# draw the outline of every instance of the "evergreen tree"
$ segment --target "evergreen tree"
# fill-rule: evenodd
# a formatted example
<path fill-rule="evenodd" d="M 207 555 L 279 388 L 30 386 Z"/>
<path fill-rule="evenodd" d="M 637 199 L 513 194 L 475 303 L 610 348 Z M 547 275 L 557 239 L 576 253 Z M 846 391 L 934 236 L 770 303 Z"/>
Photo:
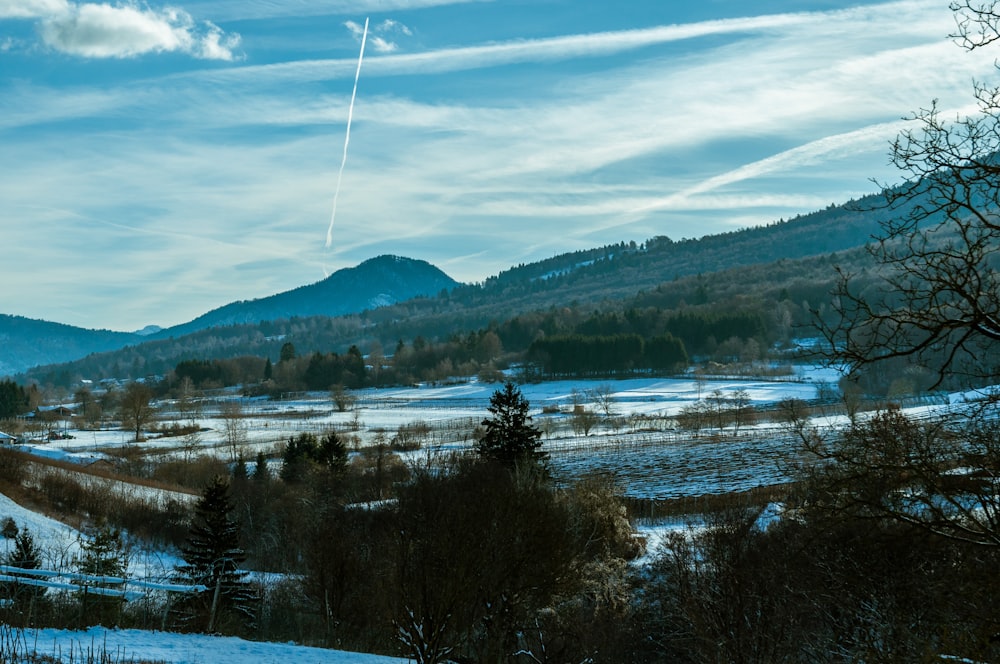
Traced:
<path fill-rule="evenodd" d="M 544 462 L 548 455 L 539 450 L 541 443 L 541 433 L 539 429 L 530 424 L 531 417 L 528 413 L 530 404 L 513 382 L 507 381 L 502 390 L 497 390 L 491 397 L 488 410 L 492 415 L 481 422 L 486 431 L 477 444 L 477 451 L 481 456 L 491 459 L 512 469 L 520 461 Z"/>
<path fill-rule="evenodd" d="M 232 473 L 234 482 L 245 482 L 249 477 L 248 467 L 245 459 L 241 453 L 237 459 L 233 467 Z"/>
<path fill-rule="evenodd" d="M 318 442 L 315 435 L 311 433 L 303 433 L 298 436 L 288 440 L 282 455 L 282 466 L 280 472 L 281 479 L 287 483 L 295 483 L 302 482 L 308 475 L 317 453 Z"/>
<path fill-rule="evenodd" d="M 41 552 L 30 531 L 26 528 L 20 530 L 15 537 L 15 544 L 14 548 L 8 555 L 6 564 L 23 569 L 38 569 L 41 565 Z"/>
<path fill-rule="evenodd" d="M 46 605 L 41 604 L 45 599 L 46 587 L 27 584 L 19 584 L 15 582 L 2 584 L 2 597 L 10 601 L 8 605 L 11 610 L 9 617 L 14 624 L 20 626 L 30 625 Z M 25 528 L 20 530 L 15 538 L 14 549 L 6 556 L 5 564 L 22 569 L 32 570 L 41 568 L 41 551 L 29 530 Z M 15 573 L 10 573 L 14 576 L 21 576 Z"/>
<path fill-rule="evenodd" d="M 245 579 L 245 572 L 238 570 L 246 555 L 239 545 L 240 526 L 231 518 L 232 506 L 229 495 L 229 483 L 218 475 L 206 488 L 195 506 L 195 513 L 187 541 L 181 551 L 185 564 L 175 570 L 182 583 L 204 586 L 203 590 L 188 595 L 177 606 L 181 626 L 194 631 L 237 631 L 251 626 L 254 618 L 252 589 Z"/>
<path fill-rule="evenodd" d="M 263 451 L 258 451 L 255 462 L 252 478 L 255 482 L 266 483 L 271 480 L 270 470 L 268 467 L 267 457 Z"/>
<path fill-rule="evenodd" d="M 324 468 L 335 474 L 339 474 L 346 470 L 348 458 L 348 452 L 346 446 L 336 432 L 331 431 L 322 437 L 322 439 L 317 450 L 316 461 Z"/>
<path fill-rule="evenodd" d="M 78 570 L 81 574 L 98 578 L 81 581 L 84 587 L 80 595 L 81 607 L 81 615 L 85 624 L 99 624 L 112 627 L 120 619 L 123 597 L 115 594 L 103 594 L 107 591 L 122 591 L 124 583 L 123 579 L 127 570 L 127 559 L 126 546 L 119 530 L 106 526 L 102 526 L 96 530 L 90 538 L 79 540 L 82 554 L 77 564 Z"/>
<path fill-rule="evenodd" d="M 21 386 L 9 379 L 4 379 L 0 384 L 0 419 L 12 418 L 18 415 L 25 413 L 29 407 L 29 401 L 26 392 Z"/>

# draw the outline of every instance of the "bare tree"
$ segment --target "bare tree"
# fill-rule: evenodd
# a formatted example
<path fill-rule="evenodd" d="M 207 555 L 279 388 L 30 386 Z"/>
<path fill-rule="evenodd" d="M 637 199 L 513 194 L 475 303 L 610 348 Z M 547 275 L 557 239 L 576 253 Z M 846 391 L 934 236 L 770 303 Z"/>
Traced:
<path fill-rule="evenodd" d="M 741 426 L 753 424 L 755 417 L 755 411 L 753 407 L 749 392 L 743 389 L 739 389 L 731 393 L 730 400 L 732 407 L 732 412 L 734 427 L 734 433 L 738 434 Z"/>
<path fill-rule="evenodd" d="M 971 116 L 945 119 L 934 103 L 911 116 L 913 127 L 900 133 L 891 148 L 891 159 L 903 175 L 903 183 L 883 189 L 882 232 L 868 248 L 876 267 L 867 275 L 840 274 L 835 303 L 836 321 L 823 327 L 832 359 L 846 364 L 853 372 L 902 365 L 910 371 L 882 377 L 895 380 L 898 392 L 906 388 L 900 378 L 920 378 L 920 371 L 930 373 L 929 390 L 955 380 L 989 384 L 1000 375 L 1000 250 L 1000 88 L 977 83 L 973 88 L 979 111 Z M 819 500 L 832 506 L 911 524 L 948 538 L 981 545 L 1000 546 L 1000 513 L 995 490 L 1000 465 L 995 399 L 986 399 L 980 408 L 970 408 L 952 422 L 915 423 L 891 408 L 864 422 L 852 417 L 852 427 L 830 447 L 815 440 L 812 449 L 823 461 L 816 469 Z M 981 48 L 1000 39 L 1000 1 L 965 0 L 952 3 L 958 26 L 956 41 L 967 49 Z"/>
<path fill-rule="evenodd" d="M 931 390 L 955 374 L 979 380 L 998 374 L 996 345 L 1000 340 L 1000 278 L 998 274 L 1000 237 L 1000 88 L 976 84 L 973 91 L 980 110 L 970 117 L 944 118 L 935 103 L 911 116 L 912 128 L 902 131 L 891 146 L 891 162 L 901 171 L 903 183 L 884 187 L 881 231 L 868 249 L 877 266 L 868 276 L 840 271 L 835 301 L 836 322 L 822 325 L 834 358 L 854 370 L 879 362 L 896 359 L 931 367 L 936 374 Z M 978 48 L 996 42 L 1000 28 L 1000 2 L 953 2 L 958 24 L 957 41 L 968 49 Z"/>
<path fill-rule="evenodd" d="M 101 409 L 91 389 L 85 385 L 75 390 L 74 399 L 78 405 L 78 414 L 80 419 L 84 425 L 89 426 L 93 425 L 99 421 L 101 416 Z"/>
<path fill-rule="evenodd" d="M 134 432 L 136 443 L 145 440 L 143 432 L 144 428 L 152 419 L 155 413 L 155 408 L 151 403 L 153 395 L 152 390 L 143 383 L 133 382 L 128 385 L 122 395 L 120 409 L 123 427 Z"/>
<path fill-rule="evenodd" d="M 595 403 L 604 414 L 607 419 L 613 415 L 614 401 L 613 391 L 611 385 L 603 384 L 589 391 L 589 393 Z"/>
<path fill-rule="evenodd" d="M 235 462 L 242 456 L 248 441 L 248 428 L 246 418 L 242 404 L 239 400 L 225 401 L 220 408 L 220 414 L 224 422 L 226 443 L 230 451 L 231 461 Z"/>
<path fill-rule="evenodd" d="M 886 518 L 920 528 L 951 540 L 991 547 L 1000 547 L 1000 497 L 995 490 L 1000 477 L 996 463 L 1000 456 L 1000 429 L 995 421 L 979 422 L 956 432 L 941 422 L 918 422 L 907 417 L 897 408 L 889 408 L 850 428 L 841 439 L 826 444 L 816 432 L 807 432 L 806 447 L 824 462 L 810 467 L 809 482 L 812 507 L 843 515 L 848 514 L 868 518 Z"/>
<path fill-rule="evenodd" d="M 332 386 L 330 390 L 330 395 L 335 407 L 338 412 L 345 412 L 353 408 L 356 402 L 356 397 L 347 390 L 344 385 L 339 383 Z"/>

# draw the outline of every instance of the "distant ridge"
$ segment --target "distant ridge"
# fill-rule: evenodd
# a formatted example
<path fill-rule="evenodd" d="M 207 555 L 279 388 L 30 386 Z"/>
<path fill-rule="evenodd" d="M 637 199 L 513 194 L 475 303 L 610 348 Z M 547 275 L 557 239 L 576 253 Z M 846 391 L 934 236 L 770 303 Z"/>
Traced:
<path fill-rule="evenodd" d="M 187 323 L 168 328 L 154 334 L 150 338 L 178 337 L 208 328 L 261 322 L 295 317 L 324 316 L 338 316 L 390 305 L 417 297 L 438 295 L 442 290 L 449 290 L 461 285 L 438 268 L 425 261 L 391 255 L 381 255 L 365 261 L 355 267 L 341 269 L 318 282 L 259 299 L 234 302 L 211 311 Z"/>
<path fill-rule="evenodd" d="M 296 328 L 296 346 L 307 353 L 375 339 L 386 345 L 401 339 L 468 331 L 526 312 L 564 306 L 624 300 L 686 276 L 707 275 L 743 267 L 815 257 L 832 266 L 838 253 L 861 248 L 889 215 L 906 213 L 885 208 L 883 196 L 877 194 L 790 219 L 694 239 L 673 240 L 659 235 L 640 244 L 628 242 L 558 255 L 538 262 L 514 266 L 478 284 L 460 284 L 425 261 L 390 255 L 374 257 L 353 268 L 342 269 L 322 281 L 264 298 L 231 303 L 187 323 L 146 336 L 122 335 L 106 355 L 82 358 L 91 348 L 60 361 L 66 353 L 39 360 L 36 352 L 29 363 L 5 347 L 0 337 L 0 371 L 9 372 L 43 363 L 49 365 L 27 373 L 25 377 L 52 383 L 76 375 L 91 377 L 155 374 L 167 371 L 182 359 L 228 357 L 241 354 L 276 355 L 280 347 L 280 336 L 291 333 L 289 325 L 272 325 L 281 320 L 347 316 L 385 306 L 366 320 L 367 328 L 316 326 L 314 322 Z M 59 345 L 52 337 L 44 343 Z M 446 291 L 446 298 L 433 297 Z"/>
<path fill-rule="evenodd" d="M 13 375 L 35 366 L 67 362 L 95 353 L 119 349 L 127 345 L 141 343 L 145 337 L 131 333 L 85 329 L 63 324 L 10 315 L 0 314 L 0 376 Z"/>
<path fill-rule="evenodd" d="M 58 323 L 0 314 L 0 376 L 16 375 L 37 366 L 69 363 L 92 354 L 112 351 L 162 338 L 177 337 L 208 328 L 318 315 L 335 316 L 354 313 L 422 296 L 435 295 L 460 284 L 442 271 L 425 261 L 389 255 L 383 255 L 365 261 L 356 267 L 339 270 L 322 281 L 260 299 L 235 302 L 209 312 L 188 323 L 164 329 L 151 325 L 136 332 L 120 332 L 86 329 Z"/>

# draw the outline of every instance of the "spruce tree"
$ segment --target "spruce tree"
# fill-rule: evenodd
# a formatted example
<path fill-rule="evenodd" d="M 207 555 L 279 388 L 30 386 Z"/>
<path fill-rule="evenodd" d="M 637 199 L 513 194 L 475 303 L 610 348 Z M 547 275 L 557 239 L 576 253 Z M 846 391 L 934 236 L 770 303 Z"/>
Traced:
<path fill-rule="evenodd" d="M 41 565 L 41 552 L 29 529 L 25 528 L 20 530 L 15 537 L 15 543 L 14 548 L 8 555 L 6 564 L 15 567 L 23 569 L 38 569 Z"/>
<path fill-rule="evenodd" d="M 110 577 L 114 579 L 123 579 L 127 571 L 127 556 L 125 543 L 119 530 L 103 525 L 95 530 L 89 538 L 80 540 L 81 556 L 77 564 L 78 570 L 81 574 L 98 578 L 80 581 L 84 588 L 80 594 L 82 623 L 87 624 L 99 624 L 112 627 L 119 620 L 124 599 L 120 595 L 102 594 L 106 590 L 123 591 L 124 581 L 103 581 L 100 577 Z"/>
<path fill-rule="evenodd" d="M 47 589 L 42 586 L 13 582 L 0 585 L 0 596 L 9 602 L 8 606 L 11 610 L 7 619 L 17 626 L 25 626 L 33 624 L 40 613 L 44 612 L 48 605 L 45 596 Z M 6 557 L 5 564 L 20 569 L 32 570 L 41 568 L 41 551 L 29 530 L 24 528 L 16 535 L 13 549 Z M 22 576 L 15 572 L 11 572 L 12 576 Z"/>
<path fill-rule="evenodd" d="M 477 451 L 481 456 L 496 461 L 509 468 L 513 468 L 520 462 L 542 463 L 548 456 L 539 450 L 541 443 L 541 433 L 539 429 L 530 424 L 529 403 L 519 390 L 512 382 L 507 381 L 502 390 L 497 390 L 491 397 L 488 410 L 492 415 L 481 422 L 485 432 L 477 445 Z"/>
<path fill-rule="evenodd" d="M 256 482 L 265 484 L 271 480 L 270 469 L 269 471 L 267 457 L 263 451 L 258 451 L 255 462 L 254 470 L 251 478 Z"/>
<path fill-rule="evenodd" d="M 195 506 L 195 513 L 188 537 L 182 551 L 185 564 L 176 569 L 180 582 L 201 586 L 205 588 L 185 597 L 176 607 L 181 626 L 194 631 L 237 631 L 251 627 L 254 619 L 252 589 L 239 567 L 246 557 L 239 545 L 240 533 L 239 524 L 231 518 L 232 506 L 229 495 L 229 483 L 218 475 L 206 488 Z"/>
<path fill-rule="evenodd" d="M 323 436 L 316 451 L 316 460 L 319 465 L 332 473 L 337 474 L 344 472 L 347 468 L 348 456 L 348 451 L 346 446 L 342 440 L 335 431 L 331 431 Z"/>

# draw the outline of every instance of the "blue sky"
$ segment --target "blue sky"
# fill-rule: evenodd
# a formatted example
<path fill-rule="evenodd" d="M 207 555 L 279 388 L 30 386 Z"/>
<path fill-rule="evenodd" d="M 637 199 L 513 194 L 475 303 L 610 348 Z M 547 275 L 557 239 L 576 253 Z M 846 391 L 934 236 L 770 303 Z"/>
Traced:
<path fill-rule="evenodd" d="M 887 146 L 910 113 L 935 101 L 951 115 L 973 110 L 972 82 L 993 80 L 995 51 L 964 52 L 947 37 L 955 28 L 946 0 L 905 0 L 890 2 L 673 0 L 210 0 L 109 4 L 54 0 L 0 0 L 0 244 L 5 275 L 0 312 L 95 328 L 128 329 L 182 323 L 230 301 L 262 297 L 321 279 L 333 271 L 386 252 L 430 261 L 460 281 L 476 282 L 511 266 L 583 248 L 662 235 L 680 239 L 764 224 L 872 192 L 872 178 L 892 181 Z M 326 246 L 365 18 L 369 25 L 330 246 Z"/>

